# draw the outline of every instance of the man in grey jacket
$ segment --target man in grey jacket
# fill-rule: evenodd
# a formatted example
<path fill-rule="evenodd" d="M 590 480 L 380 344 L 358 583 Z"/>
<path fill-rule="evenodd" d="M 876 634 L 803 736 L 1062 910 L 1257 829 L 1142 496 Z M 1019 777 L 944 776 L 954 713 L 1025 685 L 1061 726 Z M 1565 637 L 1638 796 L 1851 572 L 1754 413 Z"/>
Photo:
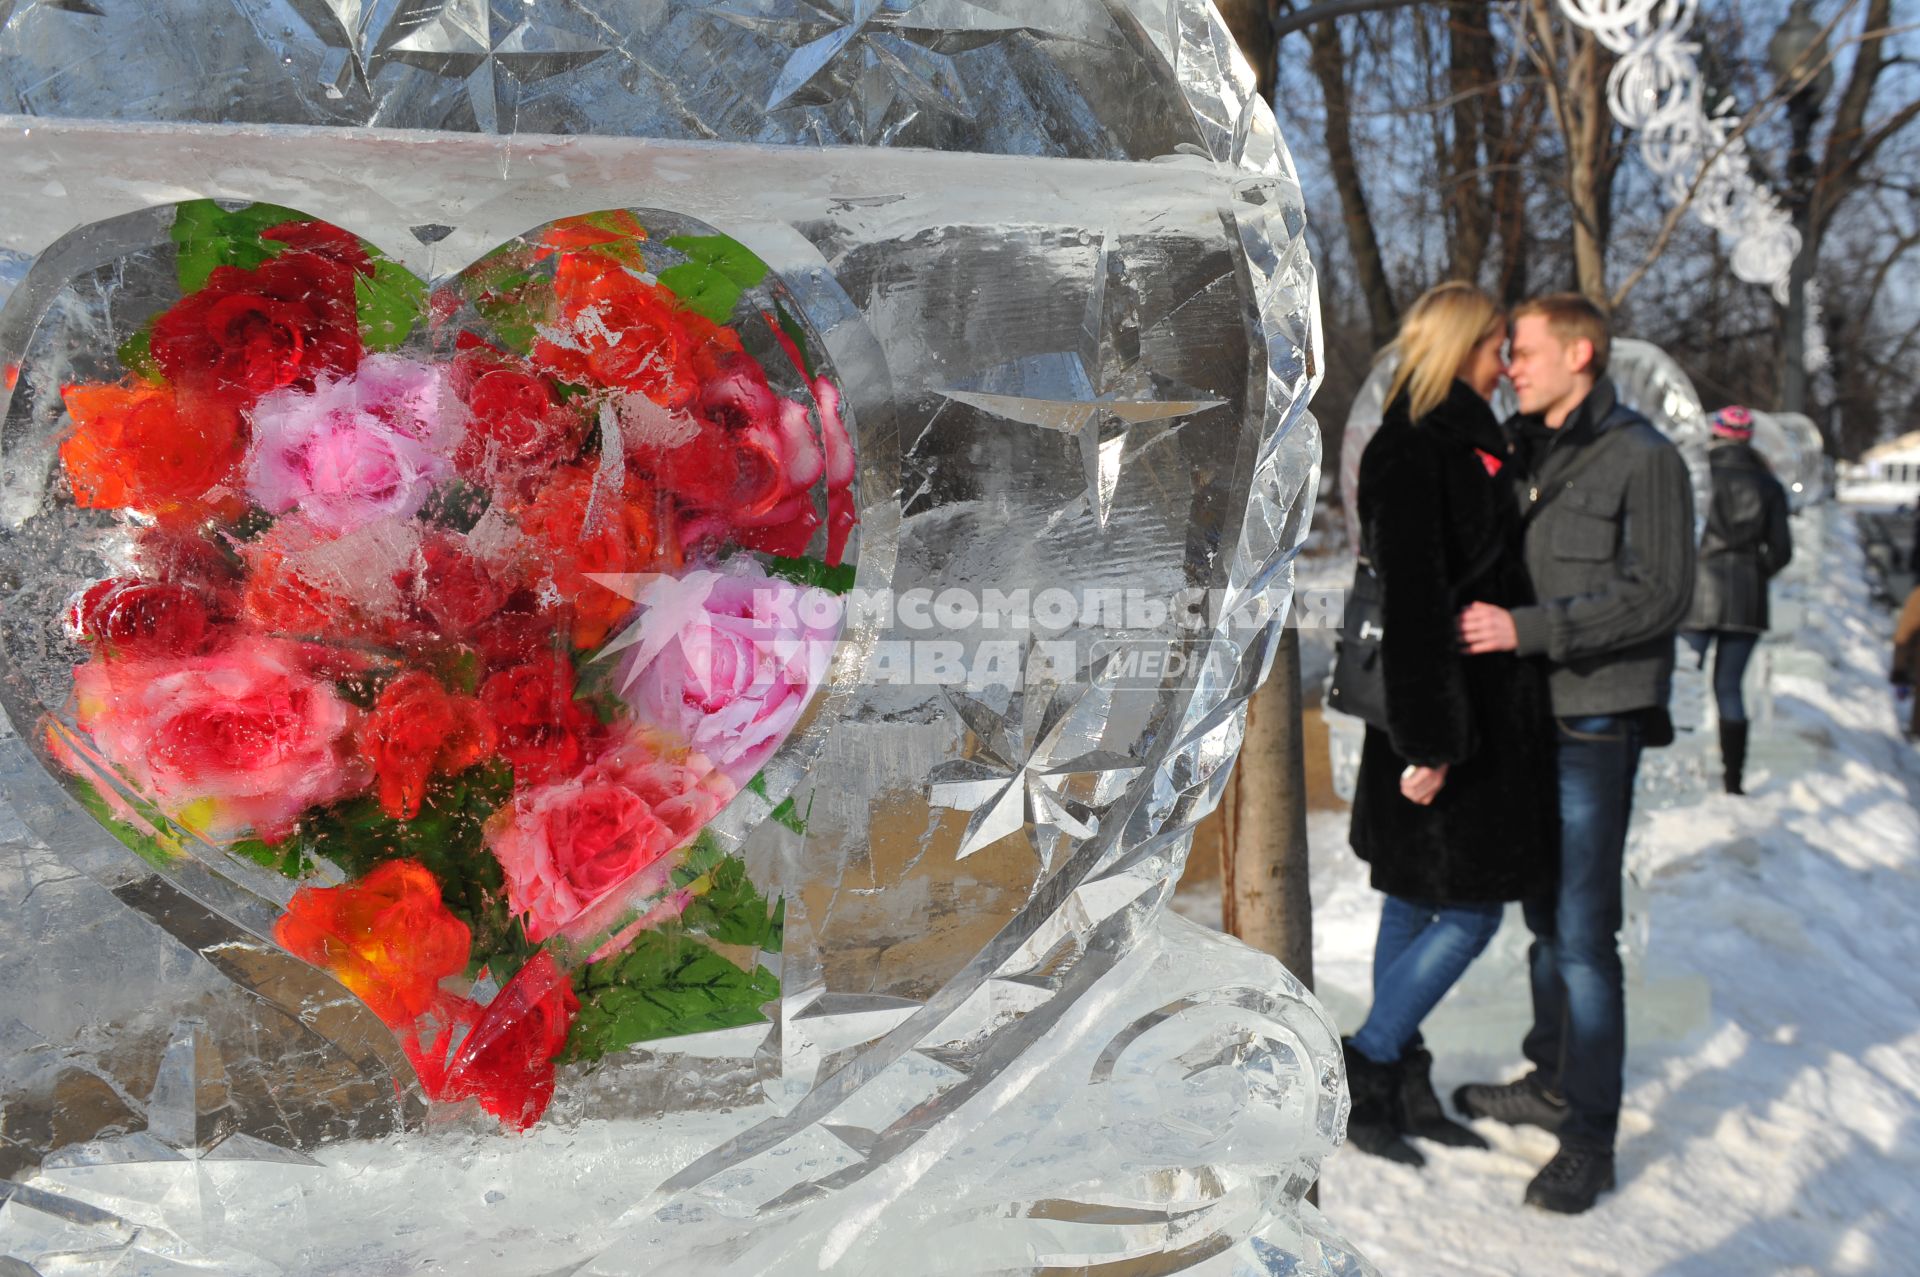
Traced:
<path fill-rule="evenodd" d="M 1459 615 L 1459 633 L 1467 652 L 1517 651 L 1546 657 L 1557 737 L 1562 829 L 1558 894 L 1523 907 L 1534 940 L 1529 959 L 1535 1022 L 1522 1047 L 1534 1070 L 1514 1084 L 1461 1086 L 1454 1101 L 1467 1114 L 1558 1131 L 1562 1148 L 1526 1189 L 1527 1203 L 1563 1213 L 1581 1213 L 1614 1184 L 1613 1149 L 1618 1125 L 1625 1044 L 1624 987 L 1617 939 L 1622 920 L 1622 864 L 1637 765 L 1649 730 L 1665 729 L 1676 630 L 1686 614 L 1694 580 L 1694 526 L 1689 472 L 1676 449 L 1641 416 L 1620 403 L 1605 373 L 1610 337 L 1604 315 L 1582 296 L 1555 295 L 1524 303 L 1513 314 L 1508 370 L 1521 410 L 1512 423 L 1526 476 L 1522 497 L 1526 559 L 1538 604 L 1507 610 L 1476 602 Z"/>

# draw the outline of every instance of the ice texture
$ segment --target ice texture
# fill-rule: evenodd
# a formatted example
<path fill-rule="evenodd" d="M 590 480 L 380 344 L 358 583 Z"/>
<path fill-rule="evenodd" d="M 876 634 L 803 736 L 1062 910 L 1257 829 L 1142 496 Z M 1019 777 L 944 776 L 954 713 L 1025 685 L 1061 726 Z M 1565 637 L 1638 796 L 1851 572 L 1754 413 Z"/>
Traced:
<path fill-rule="evenodd" d="M 1345 1126 L 1338 1042 L 1323 1011 L 1274 960 L 1182 923 L 1165 909 L 1198 821 L 1217 801 L 1286 608 L 1318 478 L 1319 317 L 1299 186 L 1271 115 L 1212 6 L 1187 0 L 592 0 L 535 7 L 476 0 L 173 0 L 145 5 L 21 3 L 0 8 L 0 154 L 11 181 L 0 245 L 0 361 L 35 371 L 0 390 L 0 696 L 18 734 L 0 740 L 4 1124 L 0 1251 L 49 1275 L 111 1262 L 118 1272 L 701 1272 L 1370 1272 L 1302 1198 Z M 430 1109 L 390 1033 L 342 987 L 266 940 L 285 890 L 218 853 L 142 862 L 84 813 L 46 767 L 31 734 L 68 693 L 75 654 L 49 620 L 119 552 L 58 482 L 59 386 L 136 332 L 157 270 L 153 210 L 196 199 L 279 203 L 352 231 L 431 284 L 534 226 L 598 209 L 662 209 L 732 236 L 770 267 L 839 378 L 858 468 L 857 592 L 1060 595 L 1043 628 L 999 629 L 958 609 L 851 614 L 820 701 L 719 822 L 752 873 L 787 902 L 772 1022 L 671 1039 L 564 1070 L 548 1121 L 517 1137 L 467 1111 Z M 1206 599 L 1197 631 L 1176 608 L 1118 616 L 1099 601 L 1131 591 L 1143 600 Z M 1128 653 L 1189 653 L 1215 658 L 1104 678 Z M 1013 680 L 942 677 L 1010 654 Z"/>

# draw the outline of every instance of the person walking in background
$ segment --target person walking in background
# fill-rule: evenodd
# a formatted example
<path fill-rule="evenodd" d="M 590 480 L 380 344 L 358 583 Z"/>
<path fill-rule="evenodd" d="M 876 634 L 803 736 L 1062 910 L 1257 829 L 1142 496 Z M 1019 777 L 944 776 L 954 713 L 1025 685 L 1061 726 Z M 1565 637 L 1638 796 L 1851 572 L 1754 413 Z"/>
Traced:
<path fill-rule="evenodd" d="M 1510 608 L 1477 601 L 1459 614 L 1459 637 L 1469 653 L 1543 654 L 1549 658 L 1549 684 L 1556 725 L 1561 838 L 1558 889 L 1526 902 L 1534 1024 L 1522 1047 L 1534 1071 L 1507 1085 L 1473 1084 L 1455 1091 L 1455 1105 L 1469 1115 L 1558 1131 L 1561 1148 L 1525 1190 L 1527 1204 L 1577 1214 L 1612 1187 L 1625 1046 L 1624 986 L 1617 936 L 1622 923 L 1622 871 L 1634 783 L 1643 744 L 1670 741 L 1667 713 L 1677 628 L 1687 612 L 1694 576 L 1693 512 L 1688 472 L 1679 452 L 1644 418 L 1621 403 L 1605 374 L 1611 338 L 1605 316 L 1585 297 L 1564 293 L 1525 302 L 1513 314 L 1508 370 L 1520 410 L 1514 422 L 1525 475 L 1521 500 L 1526 564 L 1540 603 Z"/>
<path fill-rule="evenodd" d="M 1506 653 L 1467 657 L 1454 639 L 1453 612 L 1470 599 L 1508 608 L 1530 604 L 1507 444 L 1488 402 L 1499 381 L 1506 322 L 1493 301 L 1471 284 L 1451 283 L 1434 288 L 1413 305 L 1390 352 L 1400 357 L 1381 425 L 1361 459 L 1358 494 L 1363 546 L 1380 584 L 1384 633 L 1381 644 L 1387 726 L 1367 729 L 1351 826 L 1351 846 L 1371 866 L 1372 886 L 1386 894 L 1373 961 L 1374 1002 L 1364 1023 L 1344 1045 L 1353 1103 L 1348 1138 L 1363 1150 L 1417 1166 L 1425 1160 L 1403 1137 L 1411 1133 L 1449 1144 L 1486 1146 L 1478 1135 L 1448 1118 L 1431 1086 L 1431 1060 L 1418 1033 L 1422 1021 L 1493 938 L 1507 902 L 1549 890 L 1557 862 L 1557 810 L 1545 670 L 1538 662 Z"/>
<path fill-rule="evenodd" d="M 1920 586 L 1916 586 L 1908 595 L 1897 618 L 1891 666 L 1891 680 L 1895 687 L 1905 691 L 1904 706 L 1909 714 L 1902 730 L 1909 741 L 1920 738 L 1920 688 Z"/>
<path fill-rule="evenodd" d="M 1682 635 L 1704 670 L 1710 649 L 1714 654 L 1712 680 L 1717 706 L 1725 793 L 1742 795 L 1749 726 L 1742 694 L 1743 675 L 1760 638 L 1769 626 L 1769 582 L 1792 558 L 1787 493 L 1752 446 L 1753 416 L 1745 407 L 1730 406 L 1710 417 L 1712 497 L 1700 546 L 1693 601 Z"/>

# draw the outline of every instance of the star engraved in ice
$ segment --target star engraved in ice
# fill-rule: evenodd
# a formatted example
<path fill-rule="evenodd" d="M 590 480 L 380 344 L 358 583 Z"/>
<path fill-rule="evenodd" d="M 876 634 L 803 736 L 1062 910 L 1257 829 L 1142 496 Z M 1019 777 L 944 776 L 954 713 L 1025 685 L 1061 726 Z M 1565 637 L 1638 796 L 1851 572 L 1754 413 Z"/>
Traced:
<path fill-rule="evenodd" d="M 1103 237 L 1083 318 L 1079 350 L 1026 357 L 992 369 L 978 379 L 979 388 L 942 390 L 945 397 L 999 417 L 1072 436 L 1078 441 L 1085 475 L 1084 501 L 1103 529 L 1108 523 L 1131 430 L 1137 426 L 1175 421 L 1222 404 L 1220 399 L 1164 399 L 1156 397 L 1136 361 L 1127 361 L 1115 349 L 1113 328 L 1125 326 L 1127 303 L 1108 294 L 1126 292 L 1109 284 L 1125 267 Z"/>
<path fill-rule="evenodd" d="M 880 142 L 926 110 L 965 120 L 973 117 L 974 107 L 952 55 L 989 44 L 1028 26 L 965 0 L 801 0 L 797 6 L 771 4 L 766 0 L 721 0 L 697 11 L 772 41 L 787 50 L 765 104 L 768 111 L 790 106 L 845 103 L 854 107 L 862 141 Z"/>
<path fill-rule="evenodd" d="M 575 32 L 512 13 L 513 6 L 482 0 L 430 0 L 395 17 L 376 45 L 379 60 L 400 62 L 443 77 L 464 80 L 477 122 L 484 132 L 501 132 L 501 97 L 511 98 L 520 87 L 580 68 L 609 52 L 609 47 Z M 336 11 L 359 8 L 348 0 L 327 0 Z"/>
<path fill-rule="evenodd" d="M 1092 687 L 1032 684 L 1014 692 L 1004 713 L 956 688 L 945 689 L 950 704 L 980 745 L 972 757 L 936 764 L 929 777 L 929 801 L 935 806 L 971 813 L 955 859 L 964 859 L 1026 826 L 1045 835 L 1032 840 L 1044 875 L 1049 872 L 1060 837 L 1086 839 L 1099 830 L 1099 814 L 1143 767 L 1137 759 L 1113 751 L 1092 750 L 1061 758 L 1078 744 L 1073 737 L 1078 720 L 1073 711 Z"/>

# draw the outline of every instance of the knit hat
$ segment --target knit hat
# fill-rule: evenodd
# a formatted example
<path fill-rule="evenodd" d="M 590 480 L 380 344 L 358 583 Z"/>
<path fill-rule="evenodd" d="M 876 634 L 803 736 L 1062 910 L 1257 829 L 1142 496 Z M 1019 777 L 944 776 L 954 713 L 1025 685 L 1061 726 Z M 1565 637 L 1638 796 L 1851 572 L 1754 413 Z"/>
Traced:
<path fill-rule="evenodd" d="M 1754 427 L 1753 413 L 1743 406 L 1734 405 L 1721 409 L 1710 416 L 1709 423 L 1712 434 L 1719 437 L 1744 441 L 1752 438 Z"/>

